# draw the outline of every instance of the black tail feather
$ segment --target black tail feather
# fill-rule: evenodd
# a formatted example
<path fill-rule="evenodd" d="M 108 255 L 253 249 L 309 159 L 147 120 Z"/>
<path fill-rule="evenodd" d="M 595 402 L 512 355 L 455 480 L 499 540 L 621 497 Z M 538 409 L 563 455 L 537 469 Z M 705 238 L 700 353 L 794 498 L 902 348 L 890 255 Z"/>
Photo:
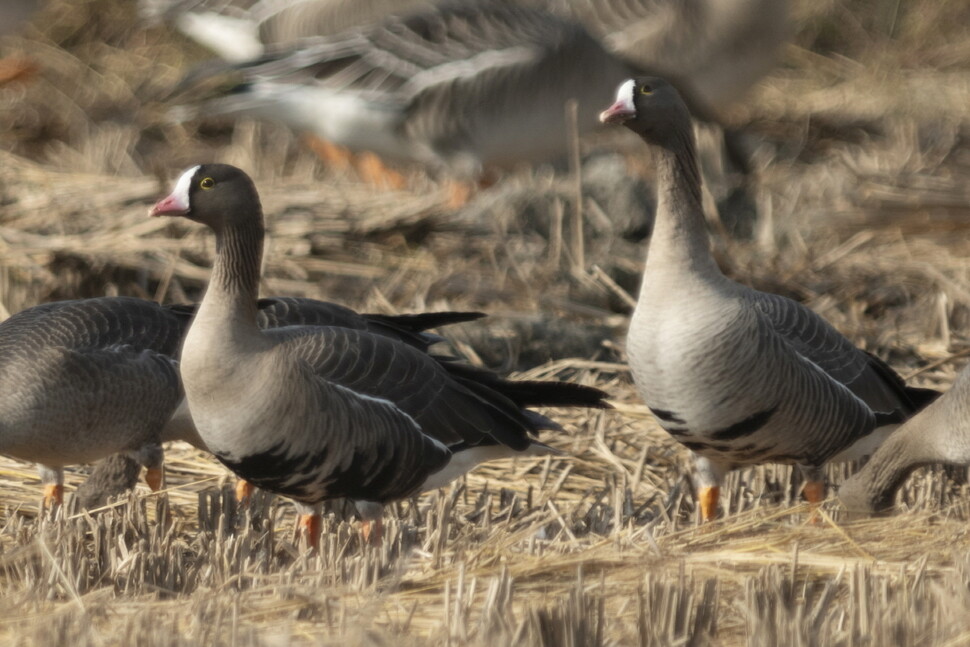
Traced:
<path fill-rule="evenodd" d="M 395 315 L 363 314 L 370 321 L 376 323 L 385 323 L 396 328 L 401 328 L 417 332 L 422 332 L 432 328 L 437 328 L 449 325 L 477 320 L 486 317 L 486 313 L 476 312 L 450 311 Z"/>
<path fill-rule="evenodd" d="M 870 359 L 870 365 L 883 379 L 886 383 L 890 385 L 902 401 L 906 402 L 911 410 L 904 413 L 903 417 L 892 421 L 894 422 L 902 422 L 910 416 L 920 411 L 942 395 L 939 391 L 925 388 L 907 386 L 902 377 L 891 368 L 888 364 L 872 353 L 866 352 Z"/>
<path fill-rule="evenodd" d="M 917 387 L 911 387 L 907 386 L 905 389 L 906 393 L 917 412 L 921 410 L 933 402 L 940 397 L 942 393 L 933 389 Z"/>
<path fill-rule="evenodd" d="M 462 363 L 450 361 L 438 357 L 439 362 L 454 376 L 463 380 L 480 384 L 500 393 L 520 407 L 540 406 L 581 407 L 607 409 L 612 407 L 604 400 L 609 396 L 597 388 L 568 382 L 531 380 L 507 380 L 488 370 Z"/>

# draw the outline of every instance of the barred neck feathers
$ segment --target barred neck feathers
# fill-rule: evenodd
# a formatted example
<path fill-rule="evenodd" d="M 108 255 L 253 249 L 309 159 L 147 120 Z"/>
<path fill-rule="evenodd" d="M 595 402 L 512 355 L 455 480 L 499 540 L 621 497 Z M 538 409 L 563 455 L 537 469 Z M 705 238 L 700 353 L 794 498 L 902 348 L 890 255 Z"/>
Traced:
<path fill-rule="evenodd" d="M 216 233 L 216 257 L 208 290 L 215 295 L 231 301 L 244 310 L 255 325 L 255 321 L 264 235 L 264 228 L 261 217 L 251 218 L 238 223 L 232 223 Z"/>
<path fill-rule="evenodd" d="M 657 174 L 657 207 L 653 234 L 651 238 L 647 266 L 673 268 L 685 266 L 701 272 L 719 272 L 710 252 L 710 243 L 702 206 L 700 173 L 696 161 L 692 130 L 688 121 L 686 128 L 672 133 L 660 144 L 651 146 Z"/>
<path fill-rule="evenodd" d="M 642 77 L 626 81 L 618 88 L 615 102 L 600 114 L 601 121 L 623 125 L 641 137 L 651 150 L 656 163 L 658 200 L 654 231 L 651 238 L 646 277 L 651 275 L 650 269 L 707 274 L 720 274 L 709 250 L 709 243 L 701 202 L 701 179 L 696 159 L 691 118 L 685 103 L 671 84 L 657 77 Z"/>

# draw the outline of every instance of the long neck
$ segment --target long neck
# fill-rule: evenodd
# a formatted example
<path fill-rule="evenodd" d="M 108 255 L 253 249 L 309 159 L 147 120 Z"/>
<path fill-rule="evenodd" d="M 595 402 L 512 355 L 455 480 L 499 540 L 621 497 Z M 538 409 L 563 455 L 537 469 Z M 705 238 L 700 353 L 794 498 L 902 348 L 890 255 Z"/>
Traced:
<path fill-rule="evenodd" d="M 955 406 L 955 399 L 944 397 L 934 402 L 891 434 L 859 472 L 842 487 L 849 505 L 863 503 L 863 509 L 878 510 L 889 507 L 897 489 L 916 468 L 936 462 L 953 463 L 962 463 L 970 458 L 970 443 L 961 443 L 960 439 L 967 434 L 961 422 L 965 417 L 963 406 Z"/>
<path fill-rule="evenodd" d="M 216 233 L 216 256 L 210 283 L 200 310 L 200 315 L 216 315 L 255 326 L 264 231 L 261 218 L 255 218 L 243 224 L 228 226 Z"/>
<path fill-rule="evenodd" d="M 840 492 L 850 508 L 857 504 L 862 504 L 862 509 L 870 511 L 882 510 L 890 507 L 896 490 L 914 470 L 933 461 L 934 457 L 922 444 L 919 435 L 924 430 L 920 420 L 910 420 L 905 426 L 889 436 L 879 450 Z"/>
<path fill-rule="evenodd" d="M 657 203 L 654 227 L 647 260 L 647 271 L 664 271 L 721 274 L 709 250 L 709 239 L 701 201 L 701 178 L 696 160 L 692 129 L 685 127 L 670 135 L 663 144 L 649 143 L 653 153 L 656 167 Z"/>

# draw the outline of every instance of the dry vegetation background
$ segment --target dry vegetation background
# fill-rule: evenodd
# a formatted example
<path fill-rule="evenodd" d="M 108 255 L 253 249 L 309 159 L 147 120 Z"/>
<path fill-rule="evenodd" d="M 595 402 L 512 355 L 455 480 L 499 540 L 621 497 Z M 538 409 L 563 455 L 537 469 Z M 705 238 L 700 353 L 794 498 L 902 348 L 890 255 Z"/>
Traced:
<path fill-rule="evenodd" d="M 491 320 L 450 330 L 457 349 L 492 367 L 595 384 L 611 393 L 616 411 L 560 415 L 568 431 L 548 441 L 569 451 L 569 457 L 485 466 L 451 489 L 395 506 L 388 514 L 388 540 L 381 549 L 360 545 L 353 523 L 329 516 L 320 555 L 307 555 L 293 539 L 293 510 L 279 501 L 240 515 L 223 492 L 225 470 L 193 449 L 172 446 L 167 457 L 169 490 L 161 497 L 142 491 L 100 513 L 72 513 L 53 521 L 37 518 L 40 492 L 34 467 L 0 457 L 0 644 L 460 645 L 970 645 L 970 501 L 966 488 L 933 469 L 917 473 L 900 495 L 897 515 L 875 519 L 846 519 L 834 498 L 824 505 L 821 524 L 810 525 L 790 468 L 771 466 L 734 473 L 725 489 L 728 514 L 709 526 L 695 524 L 688 454 L 655 426 L 636 396 L 623 363 L 622 338 L 642 259 L 650 192 L 639 143 L 614 133 L 584 141 L 581 186 L 570 169 L 536 168 L 511 175 L 458 212 L 446 209 L 447 191 L 430 178 L 414 176 L 409 192 L 380 194 L 322 166 L 289 131 L 264 123 L 168 125 L 160 101 L 185 68 L 207 54 L 162 28 L 142 29 L 124 0 L 52 0 L 22 36 L 0 39 L 0 53 L 26 55 L 41 68 L 31 84 L 0 89 L 0 303 L 9 313 L 45 300 L 118 293 L 172 301 L 197 298 L 208 274 L 212 240 L 197 227 L 144 217 L 148 206 L 180 168 L 211 158 L 251 169 L 263 196 L 270 234 L 263 293 L 319 296 L 381 313 L 445 308 L 486 310 Z M 716 250 L 724 269 L 738 281 L 798 298 L 917 384 L 946 388 L 970 352 L 970 5 L 964 0 L 797 0 L 797 33 L 777 69 L 730 118 L 745 131 L 756 172 L 744 188 L 708 154 L 705 164 Z M 69 485 L 82 482 L 87 467 L 69 473 Z M 761 216 L 748 236 L 742 235 L 753 211 Z M 833 468 L 829 478 L 837 485 L 846 472 Z"/>

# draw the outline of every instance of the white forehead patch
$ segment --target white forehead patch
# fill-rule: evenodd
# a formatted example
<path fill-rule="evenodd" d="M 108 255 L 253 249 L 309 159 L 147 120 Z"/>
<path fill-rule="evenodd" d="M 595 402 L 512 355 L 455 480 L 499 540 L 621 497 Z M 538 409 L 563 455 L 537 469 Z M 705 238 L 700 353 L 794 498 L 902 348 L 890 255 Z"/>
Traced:
<path fill-rule="evenodd" d="M 171 195 L 177 202 L 178 206 L 186 210 L 190 209 L 189 196 L 189 192 L 193 178 L 200 167 L 200 164 L 187 170 L 181 175 L 174 188 Z"/>
<path fill-rule="evenodd" d="M 635 107 L 633 101 L 635 86 L 635 79 L 630 79 L 622 83 L 618 88 L 616 98 L 616 102 L 621 103 L 624 108 L 632 112 L 635 112 Z"/>

